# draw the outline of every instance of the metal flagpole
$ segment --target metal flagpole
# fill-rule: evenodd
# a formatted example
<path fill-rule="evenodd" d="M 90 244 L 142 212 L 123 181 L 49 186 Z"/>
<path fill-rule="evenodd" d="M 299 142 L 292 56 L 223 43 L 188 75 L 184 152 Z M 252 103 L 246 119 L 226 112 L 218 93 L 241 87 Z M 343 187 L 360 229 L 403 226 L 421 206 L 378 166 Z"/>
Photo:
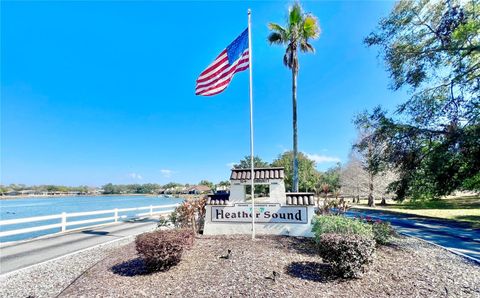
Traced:
<path fill-rule="evenodd" d="M 252 58 L 251 35 L 251 11 L 252 10 L 248 9 L 248 31 L 249 53 L 249 83 L 250 105 L 250 144 L 251 176 L 251 189 L 252 211 L 252 240 L 255 239 L 255 218 L 256 214 L 255 209 L 254 186 L 254 148 L 253 125 L 253 98 L 252 75 Z"/>

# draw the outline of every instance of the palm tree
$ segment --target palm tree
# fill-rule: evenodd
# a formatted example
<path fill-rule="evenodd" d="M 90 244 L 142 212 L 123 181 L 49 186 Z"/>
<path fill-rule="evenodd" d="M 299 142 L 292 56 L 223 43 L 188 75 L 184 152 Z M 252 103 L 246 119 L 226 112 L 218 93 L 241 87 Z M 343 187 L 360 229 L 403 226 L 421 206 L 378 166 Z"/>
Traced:
<path fill-rule="evenodd" d="M 286 45 L 286 51 L 283 60 L 284 64 L 292 71 L 292 94 L 293 116 L 293 151 L 294 155 L 293 162 L 293 191 L 297 193 L 299 184 L 298 177 L 298 149 L 297 126 L 297 77 L 299 68 L 298 57 L 298 47 L 303 52 L 315 52 L 314 47 L 309 43 L 309 39 L 315 39 L 319 37 L 320 33 L 320 28 L 316 17 L 308 13 L 304 13 L 300 4 L 297 1 L 289 10 L 287 24 L 285 27 L 274 23 L 268 25 L 271 32 L 268 38 L 270 44 Z"/>

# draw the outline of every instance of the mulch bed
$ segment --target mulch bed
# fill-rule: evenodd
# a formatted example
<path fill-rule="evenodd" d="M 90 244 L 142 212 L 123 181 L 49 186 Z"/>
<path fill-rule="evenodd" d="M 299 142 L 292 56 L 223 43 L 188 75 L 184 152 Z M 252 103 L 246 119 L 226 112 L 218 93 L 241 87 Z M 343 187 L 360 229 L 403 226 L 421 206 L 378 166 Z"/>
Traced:
<path fill-rule="evenodd" d="M 440 248 L 412 238 L 398 238 L 389 246 L 380 247 L 377 251 L 375 261 L 361 279 L 346 280 L 337 278 L 330 273 L 330 268 L 315 253 L 315 248 L 311 240 L 291 237 L 273 236 L 264 236 L 252 242 L 248 236 L 199 236 L 192 249 L 185 252 L 181 262 L 166 272 L 147 273 L 142 261 L 137 256 L 133 242 L 119 249 L 87 271 L 62 293 L 62 296 L 107 297 L 135 297 L 152 296 L 163 297 L 167 296 L 180 297 L 289 297 L 480 297 L 480 267 Z M 232 252 L 230 258 L 223 258 L 229 248 Z"/>

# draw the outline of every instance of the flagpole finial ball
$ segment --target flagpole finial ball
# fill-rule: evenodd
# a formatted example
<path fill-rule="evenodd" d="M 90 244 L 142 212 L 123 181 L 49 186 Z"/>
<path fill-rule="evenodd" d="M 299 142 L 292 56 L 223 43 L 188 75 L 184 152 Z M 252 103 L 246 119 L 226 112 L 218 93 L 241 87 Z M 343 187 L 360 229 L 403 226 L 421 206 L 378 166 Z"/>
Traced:
<path fill-rule="evenodd" d="M 251 10 L 249 8 L 248 10 L 248 14 L 250 15 L 251 14 Z"/>

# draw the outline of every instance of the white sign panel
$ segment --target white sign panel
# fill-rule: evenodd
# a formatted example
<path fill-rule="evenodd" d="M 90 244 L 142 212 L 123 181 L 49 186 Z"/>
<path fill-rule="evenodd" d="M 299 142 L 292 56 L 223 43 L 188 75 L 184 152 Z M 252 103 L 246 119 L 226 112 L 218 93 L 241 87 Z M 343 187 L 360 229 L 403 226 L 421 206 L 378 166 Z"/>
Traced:
<path fill-rule="evenodd" d="M 280 204 L 255 204 L 255 223 L 293 223 L 304 224 L 308 223 L 308 216 L 307 207 L 303 206 L 280 206 Z M 252 204 L 236 204 L 233 206 L 211 206 L 211 222 L 216 222 L 247 223 L 252 222 Z"/>

